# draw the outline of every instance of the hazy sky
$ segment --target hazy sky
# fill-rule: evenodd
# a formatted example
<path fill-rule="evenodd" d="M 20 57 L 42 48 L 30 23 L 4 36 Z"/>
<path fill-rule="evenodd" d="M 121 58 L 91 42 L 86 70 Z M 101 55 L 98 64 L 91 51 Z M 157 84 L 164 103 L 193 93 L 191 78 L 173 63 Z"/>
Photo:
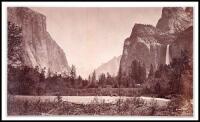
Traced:
<path fill-rule="evenodd" d="M 106 62 L 111 59 L 115 56 L 121 55 L 123 50 L 123 43 L 125 38 L 129 37 L 132 29 L 135 23 L 150 24 L 155 26 L 157 22 L 161 15 L 161 8 L 54 8 L 50 7 L 46 8 L 31 8 L 43 14 L 47 17 L 47 30 L 51 35 L 52 37 L 64 51 L 66 55 L 69 65 L 74 64 L 77 69 L 77 73 L 84 77 L 85 77 L 101 64 Z"/>

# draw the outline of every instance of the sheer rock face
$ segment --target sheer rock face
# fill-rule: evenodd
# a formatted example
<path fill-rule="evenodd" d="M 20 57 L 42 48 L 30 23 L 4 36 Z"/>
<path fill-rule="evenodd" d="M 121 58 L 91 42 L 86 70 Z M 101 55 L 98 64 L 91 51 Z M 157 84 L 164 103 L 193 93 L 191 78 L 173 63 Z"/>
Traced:
<path fill-rule="evenodd" d="M 102 73 L 107 74 L 107 71 L 111 76 L 115 76 L 119 73 L 118 72 L 120 64 L 121 56 L 117 56 L 119 57 L 115 57 L 110 60 L 107 62 L 103 64 L 96 69 L 95 69 L 97 77 L 98 76 L 102 74 Z"/>
<path fill-rule="evenodd" d="M 165 61 L 165 55 L 166 47 L 165 45 L 160 43 L 161 40 L 165 40 L 161 38 L 157 38 L 162 34 L 159 30 L 152 26 L 148 25 L 136 24 L 133 28 L 131 36 L 125 40 L 124 44 L 123 53 L 120 63 L 121 69 L 125 74 L 128 74 L 129 70 L 129 66 L 130 67 L 133 60 L 138 60 L 144 63 L 146 67 L 146 71 L 148 72 L 151 64 L 156 68 L 159 66 L 157 65 Z"/>
<path fill-rule="evenodd" d="M 176 40 L 172 43 L 170 49 L 171 47 L 170 51 L 174 53 L 171 53 L 171 57 L 173 58 L 180 57 L 181 55 L 181 50 L 185 50 L 185 49 L 189 52 L 189 56 L 191 56 L 192 58 L 193 52 L 193 26 L 190 27 L 184 31 L 179 34 Z"/>
<path fill-rule="evenodd" d="M 170 45 L 169 52 L 172 57 L 175 57 L 179 55 L 182 48 L 186 48 L 191 49 L 192 41 L 191 43 L 192 38 L 192 34 L 191 29 L 187 30 L 192 24 L 192 8 L 186 8 L 185 10 L 182 8 L 178 8 L 172 7 L 174 8 L 163 8 L 162 13 L 162 15 L 156 26 L 157 27 L 150 26 L 152 25 L 135 24 L 132 30 L 131 36 L 127 38 L 124 42 L 123 52 L 122 57 L 120 63 L 121 70 L 126 74 L 128 74 L 129 70 L 129 66 L 130 67 L 133 60 L 138 60 L 144 63 L 146 67 L 147 74 L 148 74 L 150 67 L 151 63 L 153 65 L 154 69 L 158 68 L 159 64 L 165 64 L 166 56 L 166 49 L 168 44 Z M 182 38 L 186 39 L 182 41 Z"/>
<path fill-rule="evenodd" d="M 18 25 L 22 27 L 23 43 L 23 64 L 24 64 L 31 67 L 39 66 L 41 68 L 47 67 L 45 68 L 48 69 L 53 72 L 58 72 L 69 71 L 70 67 L 68 65 L 67 58 L 66 60 L 65 54 L 63 51 L 51 37 L 49 33 L 47 32 L 46 27 L 46 17 L 43 15 L 32 10 L 28 8 L 18 7 L 11 7 L 7 9 L 8 11 L 8 21 L 9 21 Z"/>
<path fill-rule="evenodd" d="M 173 33 L 178 33 L 183 31 L 192 25 L 192 8 L 187 8 L 184 10 L 183 8 L 177 7 L 170 7 L 168 8 L 163 8 L 162 13 L 162 15 L 157 24 L 156 27 L 157 28 L 164 32 Z"/>

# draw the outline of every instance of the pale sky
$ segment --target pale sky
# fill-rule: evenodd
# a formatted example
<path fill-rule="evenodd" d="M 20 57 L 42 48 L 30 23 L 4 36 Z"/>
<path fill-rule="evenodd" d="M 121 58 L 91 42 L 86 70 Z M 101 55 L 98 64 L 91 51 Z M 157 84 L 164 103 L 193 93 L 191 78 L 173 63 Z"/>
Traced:
<path fill-rule="evenodd" d="M 47 20 L 47 30 L 60 47 L 64 50 L 67 60 L 70 66 L 73 64 L 77 67 L 77 73 L 83 77 L 87 78 L 89 73 L 90 73 L 97 67 L 113 58 L 114 56 L 118 56 L 122 54 L 123 48 L 123 44 L 125 39 L 130 36 L 133 27 L 135 23 L 147 24 L 151 24 L 155 26 L 157 22 L 161 15 L 162 8 L 127 8 L 60 8 L 45 7 L 41 8 L 32 8 L 32 9 L 41 13 L 46 16 Z"/>

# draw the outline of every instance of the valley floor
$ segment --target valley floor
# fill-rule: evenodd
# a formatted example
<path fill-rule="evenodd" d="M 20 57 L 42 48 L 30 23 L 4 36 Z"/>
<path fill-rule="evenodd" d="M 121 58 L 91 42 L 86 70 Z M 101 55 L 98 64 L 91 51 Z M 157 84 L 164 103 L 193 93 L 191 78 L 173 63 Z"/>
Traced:
<path fill-rule="evenodd" d="M 94 99 L 89 102 L 86 103 L 88 104 L 83 103 L 79 103 L 71 102 L 67 101 L 66 98 L 60 96 L 54 97 L 56 99 L 52 100 L 36 99 L 33 96 L 31 101 L 31 99 L 25 99 L 26 96 L 9 96 L 8 99 L 8 115 L 46 115 L 44 116 L 53 115 L 113 115 L 130 116 L 134 115 L 143 116 L 192 116 L 193 111 L 192 106 L 192 105 L 189 101 L 177 99 L 169 101 L 166 105 L 160 104 L 159 103 L 163 103 L 164 98 L 160 100 L 158 97 L 155 101 L 155 99 L 151 99 L 151 101 L 147 102 L 149 98 L 139 98 L 135 97 L 126 99 L 115 99 L 115 102 L 106 102 L 106 100 L 101 100 L 97 97 L 92 96 Z M 67 96 L 69 100 L 71 96 Z M 78 96 L 73 96 L 76 97 L 80 97 Z M 87 96 L 90 97 L 91 99 L 91 96 Z M 40 98 L 42 98 L 41 95 Z M 108 97 L 110 96 L 105 96 Z"/>

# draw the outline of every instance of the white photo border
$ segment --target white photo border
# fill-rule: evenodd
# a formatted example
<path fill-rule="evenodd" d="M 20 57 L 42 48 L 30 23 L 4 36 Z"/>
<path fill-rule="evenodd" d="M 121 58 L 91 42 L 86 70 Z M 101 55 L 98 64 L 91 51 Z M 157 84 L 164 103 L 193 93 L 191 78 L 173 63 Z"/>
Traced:
<path fill-rule="evenodd" d="M 197 120 L 198 118 L 198 85 L 198 39 L 199 41 L 198 32 L 198 8 L 198 2 L 2 2 L 2 53 L 2 106 L 2 120 Z M 194 16 L 193 14 L 194 20 L 193 26 L 194 32 L 193 45 L 194 49 L 193 54 L 193 62 L 194 60 L 193 66 L 194 70 L 193 71 L 193 92 L 194 96 L 193 113 L 194 113 L 192 117 L 185 117 L 158 116 L 112 116 L 59 116 L 7 116 L 7 7 L 194 7 L 193 12 L 194 10 Z"/>

